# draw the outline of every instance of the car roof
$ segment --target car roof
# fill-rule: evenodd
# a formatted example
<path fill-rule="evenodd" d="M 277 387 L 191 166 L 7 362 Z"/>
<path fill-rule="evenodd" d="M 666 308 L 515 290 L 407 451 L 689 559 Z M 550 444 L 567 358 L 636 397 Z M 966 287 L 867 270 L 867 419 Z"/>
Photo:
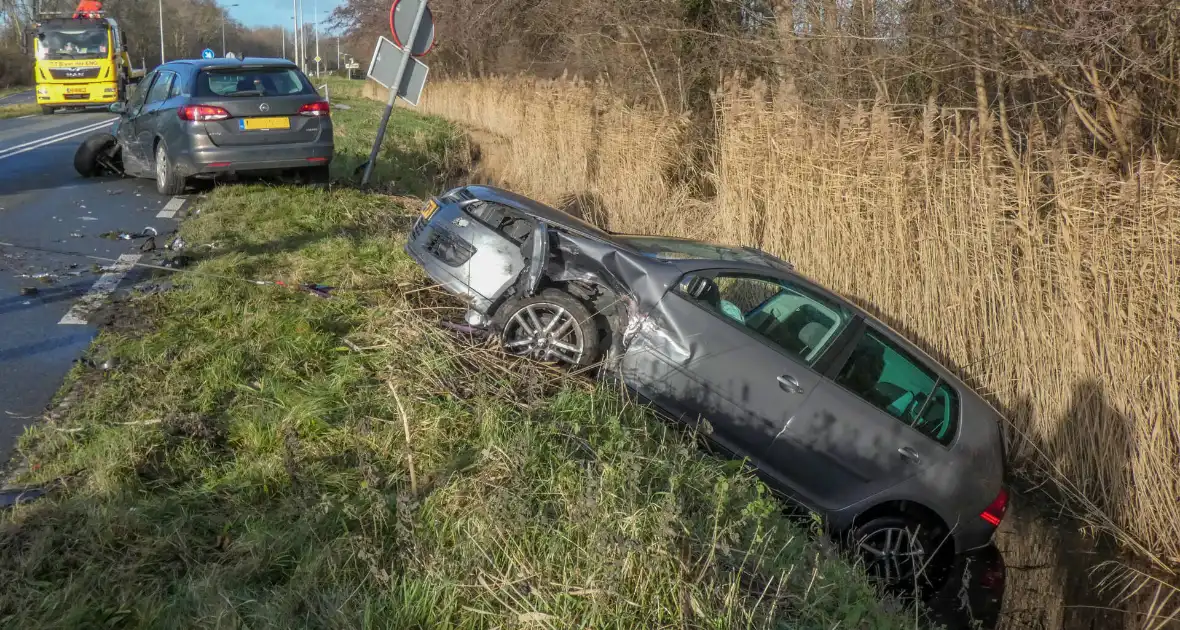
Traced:
<path fill-rule="evenodd" d="M 279 58 L 253 57 L 246 57 L 242 59 L 217 58 L 213 59 L 191 59 L 170 61 L 162 67 L 177 65 L 202 69 L 219 69 L 250 68 L 262 66 L 292 68 L 297 68 L 296 64 L 290 60 Z"/>

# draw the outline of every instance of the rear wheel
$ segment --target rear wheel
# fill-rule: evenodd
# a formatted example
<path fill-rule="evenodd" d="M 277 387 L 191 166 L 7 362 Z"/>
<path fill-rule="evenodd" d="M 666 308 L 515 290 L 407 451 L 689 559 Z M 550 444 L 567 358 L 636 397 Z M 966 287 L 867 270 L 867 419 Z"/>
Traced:
<path fill-rule="evenodd" d="M 506 352 L 547 362 L 555 362 L 570 367 L 582 367 L 590 365 L 599 357 L 599 334 L 592 314 L 582 302 L 565 292 L 555 289 L 546 289 L 536 296 L 505 305 L 497 314 L 495 323 L 501 332 L 501 343 Z"/>
<path fill-rule="evenodd" d="M 103 170 L 99 163 L 100 156 L 110 155 L 118 142 L 113 135 L 103 133 L 93 135 L 87 138 L 78 149 L 74 158 L 74 165 L 77 172 L 84 177 L 92 177 L 100 174 Z"/>
<path fill-rule="evenodd" d="M 54 107 L 48 106 L 41 106 L 41 110 L 43 115 L 53 115 L 56 111 Z"/>
<path fill-rule="evenodd" d="M 887 588 L 928 590 L 940 581 L 937 568 L 931 561 L 935 555 L 937 544 L 935 534 L 929 527 L 919 521 L 901 516 L 879 516 L 857 525 L 849 534 L 848 542 L 863 562 L 867 574 Z"/>
<path fill-rule="evenodd" d="M 175 196 L 183 192 L 186 184 L 185 179 L 177 174 L 173 163 L 168 155 L 165 143 L 161 141 L 157 146 L 155 156 L 156 183 L 157 191 L 163 195 Z"/>

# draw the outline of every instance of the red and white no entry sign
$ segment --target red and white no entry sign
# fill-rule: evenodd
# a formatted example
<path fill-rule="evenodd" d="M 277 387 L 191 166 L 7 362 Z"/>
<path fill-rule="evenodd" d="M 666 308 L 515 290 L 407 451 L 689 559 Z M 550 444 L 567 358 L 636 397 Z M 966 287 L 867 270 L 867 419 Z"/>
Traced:
<path fill-rule="evenodd" d="M 424 0 L 395 0 L 390 11 L 390 26 L 394 43 L 399 47 L 405 49 L 413 27 L 413 19 L 418 15 L 420 7 Z M 433 48 L 435 33 L 433 17 L 430 8 L 426 7 L 412 46 L 410 46 L 410 53 L 414 56 L 424 56 Z"/>

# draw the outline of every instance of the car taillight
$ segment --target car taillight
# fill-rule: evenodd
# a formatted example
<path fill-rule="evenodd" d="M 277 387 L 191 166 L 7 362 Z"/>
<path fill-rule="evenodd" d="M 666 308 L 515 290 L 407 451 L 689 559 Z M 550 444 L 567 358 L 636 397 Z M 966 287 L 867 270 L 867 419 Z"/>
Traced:
<path fill-rule="evenodd" d="M 1006 489 L 1002 488 L 997 496 L 980 515 L 982 519 L 994 526 L 999 526 L 1005 515 L 1007 509 L 1009 496 Z"/>
<path fill-rule="evenodd" d="M 321 101 L 303 105 L 300 109 L 299 114 L 303 116 L 315 117 L 330 116 L 330 106 L 328 102 Z"/>
<path fill-rule="evenodd" d="M 215 121 L 224 120 L 230 118 L 230 113 L 226 110 L 220 107 L 199 105 L 182 106 L 178 110 L 178 115 L 181 120 L 200 122 Z"/>

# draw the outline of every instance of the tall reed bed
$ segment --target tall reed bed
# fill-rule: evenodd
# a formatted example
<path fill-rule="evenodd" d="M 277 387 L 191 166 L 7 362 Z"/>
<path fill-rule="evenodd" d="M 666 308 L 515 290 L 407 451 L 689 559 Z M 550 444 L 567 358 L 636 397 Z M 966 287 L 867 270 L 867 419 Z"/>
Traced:
<path fill-rule="evenodd" d="M 798 102 L 787 88 L 732 84 L 715 96 L 714 134 L 704 160 L 687 160 L 688 121 L 611 101 L 603 87 L 584 83 L 491 79 L 436 83 L 424 99 L 425 109 L 496 136 L 481 145 L 483 175 L 551 203 L 580 210 L 615 230 L 699 237 L 762 248 L 794 262 L 803 272 L 849 296 L 919 341 L 985 393 L 1006 416 L 1010 461 L 1029 478 L 1052 477 L 1096 525 L 1113 531 L 1140 553 L 1180 563 L 1180 193 L 1179 168 L 1158 159 L 1144 158 L 1127 175 L 1034 129 L 1019 149 L 960 111 L 943 111 L 931 103 L 918 116 L 870 104 L 845 115 L 822 117 Z M 694 198 L 694 190 L 715 190 L 712 198 Z M 699 168 L 685 178 L 686 163 Z"/>

